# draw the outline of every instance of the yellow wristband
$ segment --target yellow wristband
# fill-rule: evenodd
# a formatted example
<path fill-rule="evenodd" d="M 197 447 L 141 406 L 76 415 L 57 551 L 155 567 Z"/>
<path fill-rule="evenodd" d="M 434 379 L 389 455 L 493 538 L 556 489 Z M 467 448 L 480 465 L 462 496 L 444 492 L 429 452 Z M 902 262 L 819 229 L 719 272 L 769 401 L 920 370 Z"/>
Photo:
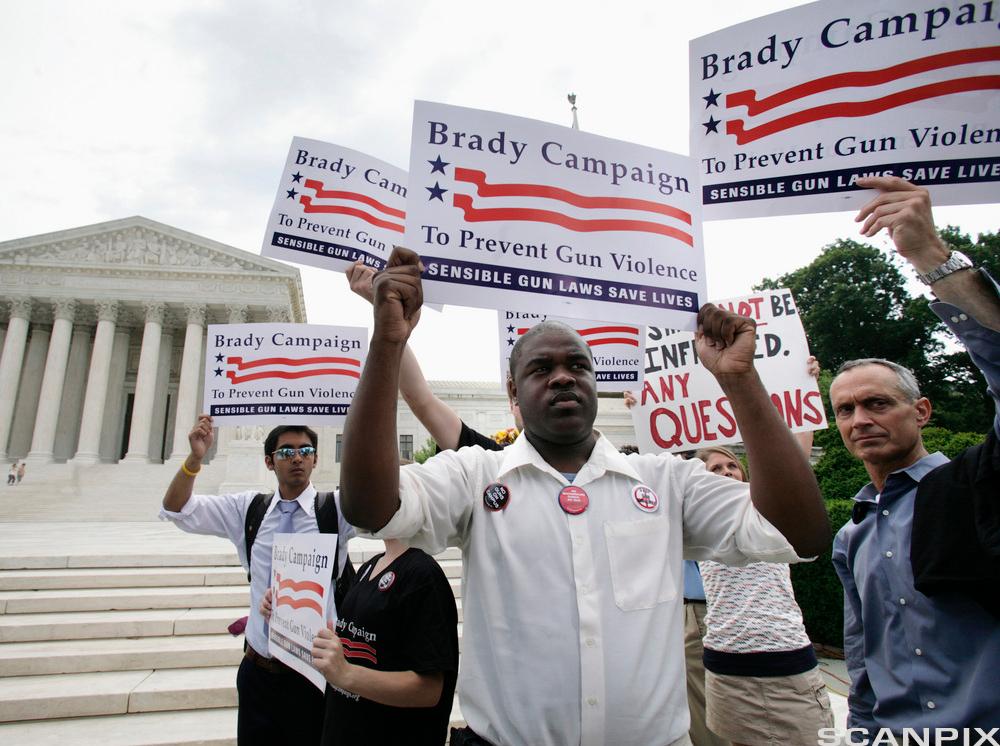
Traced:
<path fill-rule="evenodd" d="M 200 472 L 200 468 L 196 471 L 192 471 L 188 469 L 186 465 L 186 461 L 181 463 L 181 468 L 182 472 L 191 477 L 195 477 Z"/>

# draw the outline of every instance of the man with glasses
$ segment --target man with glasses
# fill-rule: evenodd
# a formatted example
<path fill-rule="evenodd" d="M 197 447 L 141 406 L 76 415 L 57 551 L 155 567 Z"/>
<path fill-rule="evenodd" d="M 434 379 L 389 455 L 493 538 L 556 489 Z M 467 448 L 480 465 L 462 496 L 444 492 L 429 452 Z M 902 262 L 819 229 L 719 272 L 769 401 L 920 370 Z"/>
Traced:
<path fill-rule="evenodd" d="M 246 654 L 238 670 L 237 685 L 239 700 L 238 743 L 242 745 L 299 741 L 319 744 L 324 714 L 324 694 L 306 679 L 269 656 L 267 623 L 260 613 L 260 603 L 270 582 L 273 537 L 277 533 L 318 533 L 317 511 L 322 499 L 309 479 L 317 462 L 317 433 L 303 425 L 285 425 L 274 428 L 264 441 L 264 460 L 267 468 L 275 473 L 279 489 L 272 495 L 258 495 L 254 490 L 218 496 L 193 494 L 194 481 L 214 440 L 211 416 L 202 414 L 189 434 L 190 451 L 166 491 L 160 516 L 187 532 L 227 537 L 236 547 L 241 563 L 250 575 L 250 609 L 246 629 Z M 327 494 L 322 502 L 327 512 L 330 499 L 335 510 L 338 539 L 338 572 L 342 572 L 347 564 L 347 544 L 355 529 L 343 520 L 337 494 Z M 256 531 L 248 557 L 246 534 L 255 523 Z M 253 511 L 263 508 L 258 525 Z"/>

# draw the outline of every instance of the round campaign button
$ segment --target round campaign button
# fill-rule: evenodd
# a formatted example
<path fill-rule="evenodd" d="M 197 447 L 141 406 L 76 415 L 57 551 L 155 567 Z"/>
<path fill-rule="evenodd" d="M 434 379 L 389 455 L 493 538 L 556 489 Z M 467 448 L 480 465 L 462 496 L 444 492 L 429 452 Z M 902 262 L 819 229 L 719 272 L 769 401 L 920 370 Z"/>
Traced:
<path fill-rule="evenodd" d="M 483 495 L 483 502 L 485 507 L 492 511 L 501 511 L 506 507 L 511 495 L 510 490 L 506 485 L 499 483 L 491 483 L 485 489 Z"/>
<path fill-rule="evenodd" d="M 392 586 L 396 578 L 394 571 L 388 571 L 378 580 L 378 589 L 381 591 L 386 591 Z"/>
<path fill-rule="evenodd" d="M 655 492 L 648 486 L 641 484 L 633 488 L 632 498 L 635 505 L 644 512 L 651 513 L 657 510 L 659 503 L 659 499 Z"/>
<path fill-rule="evenodd" d="M 563 511 L 571 515 L 578 515 L 584 512 L 589 506 L 589 498 L 586 492 L 582 488 L 571 485 L 562 489 L 559 494 L 559 504 Z"/>

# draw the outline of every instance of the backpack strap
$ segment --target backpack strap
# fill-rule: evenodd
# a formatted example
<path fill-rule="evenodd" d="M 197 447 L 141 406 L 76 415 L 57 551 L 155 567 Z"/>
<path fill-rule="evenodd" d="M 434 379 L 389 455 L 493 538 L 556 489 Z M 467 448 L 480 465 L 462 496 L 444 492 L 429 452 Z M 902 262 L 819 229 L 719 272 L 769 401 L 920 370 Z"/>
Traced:
<path fill-rule="evenodd" d="M 251 551 L 257 534 L 273 493 L 258 493 L 252 499 L 249 505 L 245 517 L 245 546 L 248 568 L 251 564 Z M 252 579 L 248 569 L 248 582 Z"/>

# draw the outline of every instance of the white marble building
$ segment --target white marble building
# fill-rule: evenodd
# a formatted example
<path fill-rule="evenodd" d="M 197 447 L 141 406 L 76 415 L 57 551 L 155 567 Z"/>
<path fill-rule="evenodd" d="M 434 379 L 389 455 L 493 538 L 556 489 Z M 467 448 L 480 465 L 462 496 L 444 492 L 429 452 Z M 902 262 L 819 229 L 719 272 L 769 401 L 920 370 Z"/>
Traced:
<path fill-rule="evenodd" d="M 186 433 L 201 407 L 206 324 L 269 321 L 307 321 L 299 269 L 140 217 L 134 217 L 0 243 L 0 464 L 23 458 L 35 465 L 68 463 L 78 470 L 97 464 L 160 464 L 181 459 L 187 451 Z M 505 395 L 498 383 L 432 382 L 435 392 L 476 429 L 488 433 L 511 424 Z M 261 428 L 222 428 L 214 455 L 234 462 L 224 482 L 233 487 L 263 477 L 260 455 Z M 601 397 L 598 426 L 618 445 L 634 441 L 631 422 L 618 397 Z M 339 430 L 322 428 L 319 479 L 334 481 L 339 477 Z M 400 411 L 400 451 L 406 457 L 424 445 L 429 435 L 403 405 Z"/>

